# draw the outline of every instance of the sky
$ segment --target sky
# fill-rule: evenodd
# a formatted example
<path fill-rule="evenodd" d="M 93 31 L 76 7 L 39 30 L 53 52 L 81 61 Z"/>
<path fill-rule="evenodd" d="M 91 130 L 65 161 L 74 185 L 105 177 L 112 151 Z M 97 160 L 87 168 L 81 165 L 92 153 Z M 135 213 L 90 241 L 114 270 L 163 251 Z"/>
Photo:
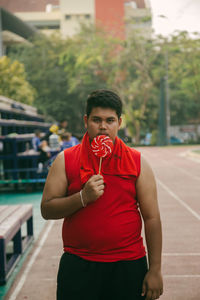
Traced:
<path fill-rule="evenodd" d="M 149 0 L 151 6 L 153 17 L 152 24 L 156 34 L 161 34 L 167 36 L 171 34 L 175 30 L 186 30 L 190 32 L 195 32 L 195 31 L 200 33 L 200 0 Z M 166 16 L 161 18 L 160 15 Z"/>

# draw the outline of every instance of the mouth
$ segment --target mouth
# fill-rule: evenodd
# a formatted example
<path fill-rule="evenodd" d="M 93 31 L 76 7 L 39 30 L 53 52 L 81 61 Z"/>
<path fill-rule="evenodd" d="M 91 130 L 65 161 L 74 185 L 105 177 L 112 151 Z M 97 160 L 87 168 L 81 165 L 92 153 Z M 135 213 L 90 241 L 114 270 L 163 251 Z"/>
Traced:
<path fill-rule="evenodd" d="M 102 135 L 109 136 L 108 134 L 101 132 L 102 133 L 98 133 L 97 136 L 98 136 Z"/>

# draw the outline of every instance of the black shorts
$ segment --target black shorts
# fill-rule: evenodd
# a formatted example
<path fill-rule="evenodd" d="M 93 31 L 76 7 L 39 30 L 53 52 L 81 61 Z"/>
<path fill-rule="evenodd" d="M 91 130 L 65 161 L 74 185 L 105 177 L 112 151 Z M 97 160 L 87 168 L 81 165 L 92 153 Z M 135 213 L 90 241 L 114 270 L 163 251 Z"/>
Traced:
<path fill-rule="evenodd" d="M 144 277 L 147 271 L 147 262 L 146 257 L 137 260 L 129 261 L 107 262 L 97 262 L 89 261 L 68 253 L 64 253 L 61 258 L 57 280 L 57 300 L 141 300 L 146 297 L 141 297 L 142 285 Z"/>

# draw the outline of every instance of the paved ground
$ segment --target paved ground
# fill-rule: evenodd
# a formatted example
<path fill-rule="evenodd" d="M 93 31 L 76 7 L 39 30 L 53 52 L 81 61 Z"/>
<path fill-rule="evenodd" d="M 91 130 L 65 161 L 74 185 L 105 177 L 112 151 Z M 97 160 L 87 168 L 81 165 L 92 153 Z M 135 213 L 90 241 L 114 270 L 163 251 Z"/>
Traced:
<path fill-rule="evenodd" d="M 141 149 L 144 155 L 151 164 L 157 178 L 159 202 L 163 226 L 163 257 L 164 295 L 159 299 L 164 300 L 196 300 L 200 299 L 200 158 L 192 156 L 185 156 L 188 147 L 184 148 L 175 147 L 177 148 L 145 148 Z"/>
<path fill-rule="evenodd" d="M 197 147 L 180 147 L 150 148 L 148 147 L 140 149 L 151 165 L 157 178 L 159 201 L 163 226 L 163 264 L 164 286 L 164 295 L 159 298 L 162 300 L 200 300 L 200 221 L 200 159 L 197 157 L 189 156 L 186 152 Z M 61 233 L 61 221 L 48 221 L 39 239 L 30 253 L 26 262 L 17 277 L 12 288 L 5 298 L 5 300 L 55 300 L 56 282 L 56 275 L 60 256 L 62 252 Z"/>

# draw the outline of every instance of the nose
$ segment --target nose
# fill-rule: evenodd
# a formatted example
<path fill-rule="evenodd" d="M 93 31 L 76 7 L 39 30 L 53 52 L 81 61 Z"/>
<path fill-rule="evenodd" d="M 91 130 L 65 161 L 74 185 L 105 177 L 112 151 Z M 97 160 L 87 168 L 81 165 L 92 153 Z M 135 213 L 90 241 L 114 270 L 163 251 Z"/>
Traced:
<path fill-rule="evenodd" d="M 106 126 L 106 122 L 104 121 L 103 120 L 100 124 L 100 128 L 101 130 L 105 130 L 107 127 Z"/>

